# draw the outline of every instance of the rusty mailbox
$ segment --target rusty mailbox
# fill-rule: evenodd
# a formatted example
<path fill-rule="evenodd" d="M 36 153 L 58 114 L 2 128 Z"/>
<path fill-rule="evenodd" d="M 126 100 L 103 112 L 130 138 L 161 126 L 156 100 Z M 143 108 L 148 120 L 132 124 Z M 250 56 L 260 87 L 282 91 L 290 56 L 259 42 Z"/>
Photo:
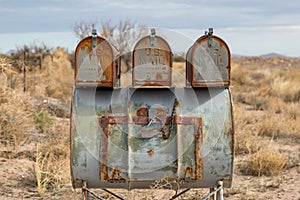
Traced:
<path fill-rule="evenodd" d="M 164 86 L 171 87 L 172 67 L 172 52 L 170 47 L 166 40 L 159 36 L 155 35 L 155 29 L 152 29 L 151 35 L 145 37 L 139 40 L 136 44 L 134 48 L 133 55 L 133 86 L 139 86 L 137 87 L 148 86 Z"/>
<path fill-rule="evenodd" d="M 171 58 L 172 52 L 166 40 L 153 34 L 137 41 L 133 54 L 133 85 L 125 88 L 117 87 L 76 87 L 73 94 L 71 124 L 71 163 L 73 187 L 80 188 L 83 181 L 91 188 L 123 188 L 127 189 L 144 188 L 150 188 L 155 181 L 166 180 L 173 184 L 173 188 L 198 188 L 205 187 L 212 188 L 218 186 L 218 181 L 222 180 L 226 188 L 231 185 L 233 170 L 233 132 L 232 103 L 229 88 L 229 57 L 222 58 L 223 67 L 228 71 L 220 71 L 219 65 L 209 70 L 221 74 L 221 77 L 217 76 L 208 77 L 216 87 L 209 87 L 201 82 L 207 77 L 194 74 L 198 66 L 192 65 L 187 66 L 188 77 L 192 87 L 172 87 L 171 78 L 172 68 Z M 206 59 L 215 59 L 214 54 L 206 53 L 204 57 L 202 52 L 210 52 L 209 38 L 206 34 L 200 41 L 202 49 L 197 53 L 193 54 L 191 50 L 192 58 L 206 63 Z M 221 40 L 211 35 L 212 48 L 220 47 L 220 51 L 226 56 L 230 55 L 226 44 Z M 197 40 L 192 49 L 200 48 Z M 222 47 L 228 52 L 224 53 Z M 221 44 L 214 44 L 221 41 Z M 206 44 L 202 44 L 202 39 Z M 202 87 L 197 87 L 199 83 Z"/>
<path fill-rule="evenodd" d="M 117 49 L 107 41 L 103 38 L 97 35 L 95 30 L 92 35 L 80 41 L 76 48 L 75 53 L 75 82 L 76 86 L 89 86 L 112 87 L 118 85 L 119 63 L 119 53 Z"/>
<path fill-rule="evenodd" d="M 209 28 L 209 31 L 203 36 L 198 39 L 187 52 L 186 65 L 186 71 L 187 79 L 193 87 L 206 87 L 225 86 L 229 86 L 230 82 L 230 62 L 231 62 L 229 49 L 226 43 L 220 38 L 211 34 L 213 34 L 213 30 Z"/>

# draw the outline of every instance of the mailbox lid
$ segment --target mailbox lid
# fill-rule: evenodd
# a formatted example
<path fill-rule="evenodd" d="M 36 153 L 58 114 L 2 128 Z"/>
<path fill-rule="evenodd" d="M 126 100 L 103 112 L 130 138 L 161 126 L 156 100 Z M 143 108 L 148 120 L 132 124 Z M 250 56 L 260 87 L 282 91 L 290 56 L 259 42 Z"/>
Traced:
<path fill-rule="evenodd" d="M 96 86 L 113 87 L 117 82 L 117 75 L 119 68 L 118 66 L 119 62 L 119 51 L 112 45 L 108 41 L 103 38 L 98 36 L 94 37 L 90 36 L 80 41 L 80 42 L 77 46 L 75 52 L 75 82 L 76 86 Z"/>
<path fill-rule="evenodd" d="M 135 46 L 133 52 L 133 86 L 165 86 L 170 87 L 171 85 L 172 55 L 172 52 L 170 47 L 166 40 L 159 36 L 154 35 L 150 35 L 143 38 L 138 41 Z"/>
<path fill-rule="evenodd" d="M 193 87 L 203 87 L 226 86 L 230 86 L 230 78 L 231 58 L 230 51 L 228 45 L 220 38 L 216 36 L 212 35 L 204 35 L 197 40 L 190 48 L 187 53 L 186 61 L 186 65 L 187 79 Z"/>

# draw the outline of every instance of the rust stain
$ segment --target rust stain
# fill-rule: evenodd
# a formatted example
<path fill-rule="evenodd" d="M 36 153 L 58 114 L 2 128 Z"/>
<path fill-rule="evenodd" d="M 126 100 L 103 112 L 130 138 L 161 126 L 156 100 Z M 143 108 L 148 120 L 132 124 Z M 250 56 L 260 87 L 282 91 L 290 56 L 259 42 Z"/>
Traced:
<path fill-rule="evenodd" d="M 118 168 L 114 168 L 111 173 L 109 177 L 109 180 L 126 180 L 122 175 L 121 177 L 122 170 Z"/>
<path fill-rule="evenodd" d="M 100 126 L 102 127 L 103 131 L 104 134 L 108 137 L 111 133 L 109 129 L 109 117 L 107 116 L 102 116 L 100 119 Z"/>
<path fill-rule="evenodd" d="M 83 180 L 78 178 L 74 178 L 76 179 L 72 179 L 72 183 L 75 184 L 82 183 Z"/>
<path fill-rule="evenodd" d="M 108 180 L 109 179 L 108 172 L 108 166 L 103 163 L 101 163 L 100 166 L 100 180 Z"/>
<path fill-rule="evenodd" d="M 188 174 L 190 178 L 193 179 L 194 179 L 194 171 L 192 167 L 188 167 L 186 168 L 185 168 L 183 172 L 183 177 L 182 175 L 181 180 L 183 180 L 187 178 L 187 176 Z"/>
<path fill-rule="evenodd" d="M 149 149 L 147 152 L 148 155 L 151 156 L 155 153 L 154 152 L 152 149 Z"/>
<path fill-rule="evenodd" d="M 139 116 L 148 117 L 149 116 L 149 112 L 147 107 L 142 107 L 140 108 L 136 111 L 136 115 Z"/>
<path fill-rule="evenodd" d="M 161 129 L 162 133 L 163 139 L 167 139 L 171 136 L 173 127 L 174 122 L 175 124 L 176 115 L 176 111 L 179 106 L 179 102 L 177 98 L 174 99 L 174 100 L 172 112 L 171 117 L 170 123 L 168 128 L 168 132 L 167 135 L 162 127 L 162 131 Z"/>
<path fill-rule="evenodd" d="M 197 180 L 202 179 L 203 169 L 203 160 L 200 156 L 200 144 L 204 143 L 203 142 L 202 125 L 202 120 L 201 118 L 199 119 L 198 117 L 198 120 L 195 119 L 196 124 L 195 125 L 195 160 L 196 164 L 195 175 L 195 179 Z"/>
<path fill-rule="evenodd" d="M 109 120 L 107 116 L 103 116 L 100 120 L 100 126 L 101 126 L 103 130 L 103 135 L 101 132 L 100 135 L 100 149 L 101 147 L 100 156 L 100 180 L 107 180 L 108 178 L 108 168 L 106 164 L 108 161 L 107 162 L 108 150 L 108 136 L 110 135 L 109 126 Z"/>

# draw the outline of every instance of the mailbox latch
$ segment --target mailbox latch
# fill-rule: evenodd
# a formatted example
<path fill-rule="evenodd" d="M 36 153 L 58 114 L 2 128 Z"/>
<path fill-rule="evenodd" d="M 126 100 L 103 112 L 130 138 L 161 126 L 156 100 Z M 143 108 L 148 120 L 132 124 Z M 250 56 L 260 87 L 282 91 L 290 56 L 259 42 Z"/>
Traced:
<path fill-rule="evenodd" d="M 92 29 L 92 47 L 94 50 L 97 46 L 97 33 L 96 29 Z"/>
<path fill-rule="evenodd" d="M 156 46 L 155 41 L 155 36 L 156 32 L 154 28 L 151 29 L 150 41 L 150 45 L 151 47 L 155 47 Z"/>
<path fill-rule="evenodd" d="M 208 35 L 208 47 L 212 47 L 212 42 L 213 28 L 209 28 L 208 31 L 205 31 L 205 35 Z"/>

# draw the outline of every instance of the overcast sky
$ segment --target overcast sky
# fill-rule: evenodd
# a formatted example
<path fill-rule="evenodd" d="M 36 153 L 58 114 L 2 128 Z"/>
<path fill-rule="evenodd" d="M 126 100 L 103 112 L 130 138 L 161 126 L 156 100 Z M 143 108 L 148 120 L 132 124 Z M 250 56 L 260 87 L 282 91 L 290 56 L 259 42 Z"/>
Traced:
<path fill-rule="evenodd" d="M 50 46 L 62 46 L 68 48 L 71 52 L 75 48 L 78 41 L 72 31 L 73 25 L 80 20 L 91 21 L 97 21 L 99 26 L 103 20 L 105 21 L 110 19 L 115 23 L 122 19 L 128 18 L 139 23 L 144 24 L 150 27 L 158 27 L 176 31 L 184 34 L 194 40 L 201 36 L 207 28 L 213 27 L 215 34 L 224 39 L 230 47 L 233 54 L 252 55 L 259 55 L 267 53 L 274 52 L 290 56 L 300 56 L 300 0 L 247 0 L 187 0 L 183 1 L 177 0 L 172 1 L 166 0 L 127 0 L 123 1 L 101 0 L 0 0 L 0 52 L 4 53 L 11 49 L 34 42 L 43 42 Z"/>

